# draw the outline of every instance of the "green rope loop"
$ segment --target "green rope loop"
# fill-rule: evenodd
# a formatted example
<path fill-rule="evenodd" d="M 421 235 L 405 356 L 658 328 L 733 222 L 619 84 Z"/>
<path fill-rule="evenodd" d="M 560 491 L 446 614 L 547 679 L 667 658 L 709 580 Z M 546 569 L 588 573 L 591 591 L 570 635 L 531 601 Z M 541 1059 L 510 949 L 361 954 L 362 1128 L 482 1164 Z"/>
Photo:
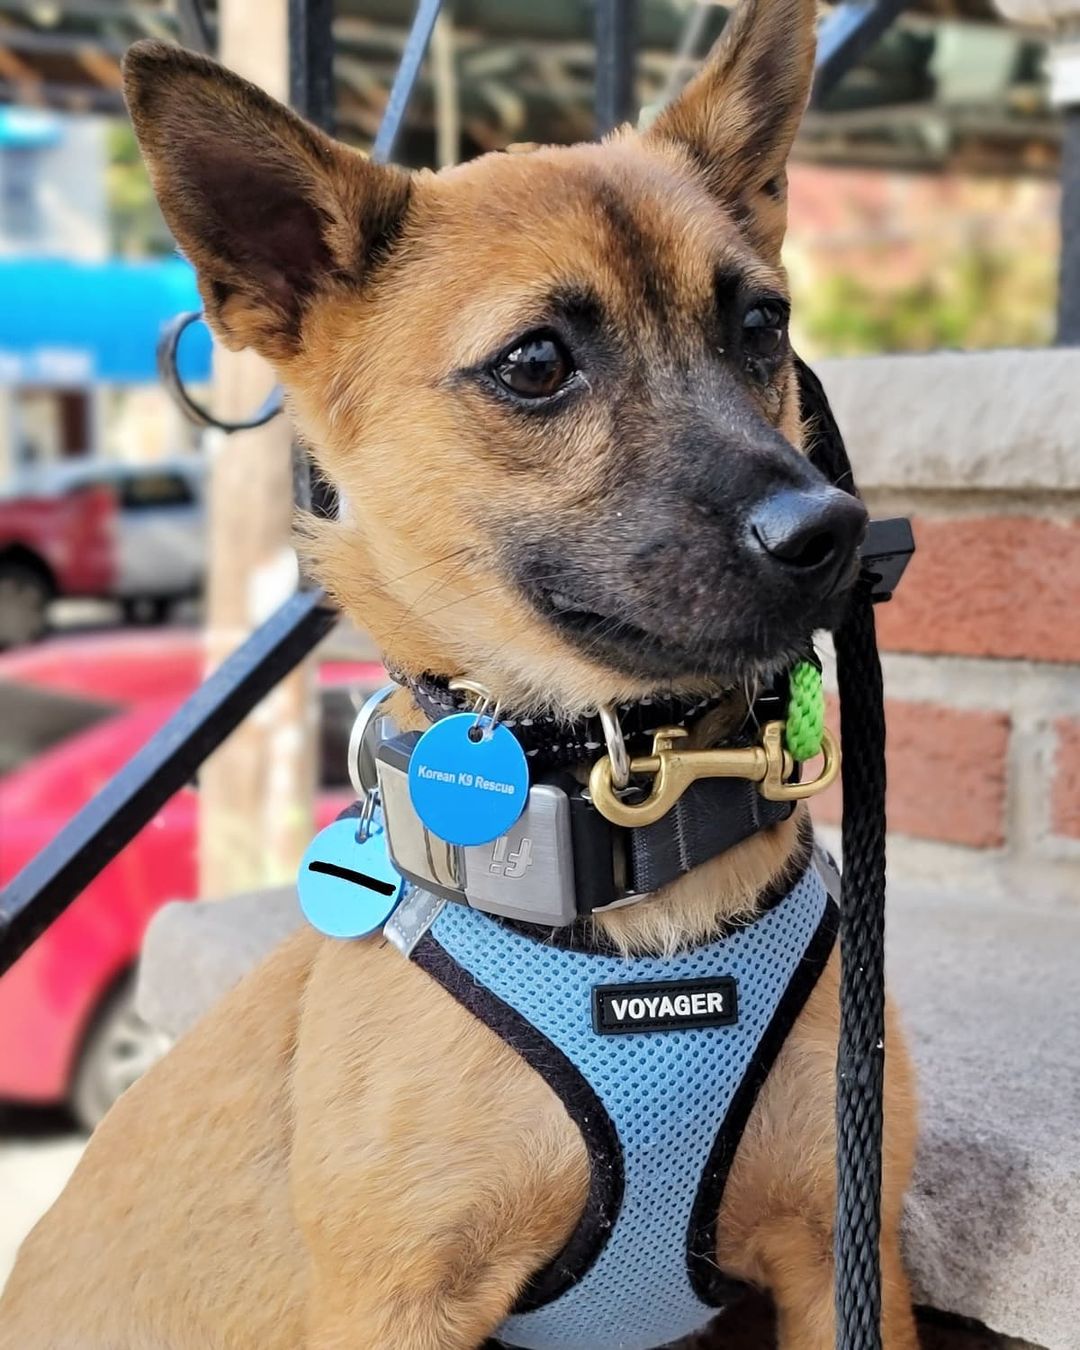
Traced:
<path fill-rule="evenodd" d="M 786 748 L 797 763 L 812 759 L 820 752 L 823 738 L 825 705 L 821 673 L 813 663 L 803 660 L 793 667 L 789 676 L 789 702 L 785 733 Z"/>

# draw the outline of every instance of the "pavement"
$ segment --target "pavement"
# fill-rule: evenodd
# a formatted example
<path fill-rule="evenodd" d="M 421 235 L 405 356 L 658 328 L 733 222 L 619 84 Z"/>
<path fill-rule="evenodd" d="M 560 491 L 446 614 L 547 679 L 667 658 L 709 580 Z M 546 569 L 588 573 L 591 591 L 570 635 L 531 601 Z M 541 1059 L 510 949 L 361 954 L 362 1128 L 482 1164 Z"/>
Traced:
<path fill-rule="evenodd" d="M 59 1194 L 81 1155 L 85 1142 L 84 1137 L 73 1132 L 70 1125 L 61 1118 L 47 1114 L 12 1112 L 0 1118 L 0 1288 L 6 1282 L 21 1241 Z"/>

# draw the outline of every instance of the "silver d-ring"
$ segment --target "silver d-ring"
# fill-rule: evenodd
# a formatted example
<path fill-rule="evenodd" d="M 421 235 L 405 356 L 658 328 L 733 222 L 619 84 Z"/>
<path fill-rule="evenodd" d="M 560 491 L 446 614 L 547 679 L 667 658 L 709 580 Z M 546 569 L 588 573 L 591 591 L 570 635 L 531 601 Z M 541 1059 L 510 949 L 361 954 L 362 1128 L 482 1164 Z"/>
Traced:
<path fill-rule="evenodd" d="M 369 734 L 381 715 L 382 706 L 398 689 L 397 684 L 388 684 L 367 698 L 357 714 L 351 730 L 348 751 L 348 770 L 350 781 L 358 799 L 367 797 L 377 785 L 375 769 L 375 753 L 377 746 Z"/>
<path fill-rule="evenodd" d="M 628 786 L 630 778 L 630 760 L 621 729 L 612 705 L 602 705 L 599 709 L 599 715 L 611 764 L 612 784 L 618 789 L 623 789 Z"/>

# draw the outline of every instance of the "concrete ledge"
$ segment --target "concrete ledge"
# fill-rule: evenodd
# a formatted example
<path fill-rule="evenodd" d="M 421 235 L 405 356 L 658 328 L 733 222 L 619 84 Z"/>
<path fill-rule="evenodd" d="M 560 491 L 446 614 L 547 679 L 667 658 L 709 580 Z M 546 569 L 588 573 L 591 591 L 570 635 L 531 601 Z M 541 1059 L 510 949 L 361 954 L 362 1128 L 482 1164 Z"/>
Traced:
<path fill-rule="evenodd" d="M 144 941 L 136 993 L 137 1010 L 148 1023 L 175 1039 L 184 1034 L 204 1013 L 303 921 L 293 886 L 266 891 L 247 893 L 223 901 L 171 902 L 154 914 Z"/>
<path fill-rule="evenodd" d="M 1080 916 L 986 903 L 980 896 L 894 889 L 891 898 L 889 972 L 919 1067 L 923 1125 L 918 1165 L 905 1223 L 905 1245 L 919 1303 L 983 1323 L 995 1332 L 1053 1350 L 1077 1350 L 1076 1314 L 1080 1308 L 1080 1077 L 1075 1056 L 1080 1040 Z M 167 906 L 152 922 L 144 952 L 139 994 L 144 1016 L 176 1036 L 301 920 L 292 891 L 281 890 L 225 902 Z M 963 1339 L 940 1344 L 984 1345 Z"/>
<path fill-rule="evenodd" d="M 1055 491 L 1080 488 L 1080 457 L 1076 453 L 1076 404 L 1080 381 L 1080 349 L 1039 349 L 822 360 L 815 367 L 824 384 L 863 489 L 1006 490 Z"/>
<path fill-rule="evenodd" d="M 1078 1346 L 1076 1318 L 1080 1303 L 1080 1032 L 1080 915 L 988 905 L 975 896 L 900 892 L 893 895 L 888 959 L 893 990 L 901 1007 L 919 1069 L 923 1116 L 919 1159 L 907 1217 L 907 1251 L 920 1303 L 973 1318 L 1000 1332 L 1057 1350 Z"/>

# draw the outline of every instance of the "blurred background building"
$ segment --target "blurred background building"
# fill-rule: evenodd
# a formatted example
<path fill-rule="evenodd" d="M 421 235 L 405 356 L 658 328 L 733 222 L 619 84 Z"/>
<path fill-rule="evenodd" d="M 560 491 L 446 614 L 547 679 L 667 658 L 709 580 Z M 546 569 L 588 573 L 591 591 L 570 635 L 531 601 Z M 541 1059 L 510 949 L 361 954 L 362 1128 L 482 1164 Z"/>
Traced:
<path fill-rule="evenodd" d="M 1001 1004 L 1001 969 L 1045 970 L 1080 937 L 1080 447 L 1080 28 L 1069 49 L 1075 88 L 1062 78 L 1065 41 L 1004 22 L 991 0 L 915 0 L 807 116 L 791 164 L 788 246 L 796 346 L 821 372 L 872 512 L 913 516 L 919 550 L 897 598 L 878 616 L 889 712 L 890 872 L 897 889 L 931 886 L 923 945 L 952 930 L 963 965 L 984 963 L 988 1003 Z M 192 273 L 166 232 L 123 111 L 119 62 L 128 43 L 144 35 L 193 41 L 284 96 L 288 86 L 285 0 L 0 0 L 0 649 L 0 794 L 0 884 L 40 851 L 197 689 L 200 679 L 295 588 L 298 568 L 289 546 L 294 470 L 285 419 L 227 438 L 184 421 L 159 383 L 154 350 L 164 323 L 199 304 Z M 304 841 L 349 799 L 344 750 L 358 701 L 386 679 L 375 652 L 339 624 L 331 643 L 272 693 L 0 981 L 0 1075 L 0 1101 L 60 1107 L 87 1128 L 163 1047 L 134 1007 L 132 977 L 147 923 L 165 901 L 259 890 L 292 877 Z M 1016 1019 L 1001 1040 L 1042 1046 L 1033 1071 L 1008 1082 L 1021 1101 L 1010 1127 L 969 1053 L 971 1120 L 949 1062 L 946 1093 L 926 1099 L 929 1138 L 974 1137 L 977 1147 L 931 1154 L 920 1203 L 958 1195 L 947 1262 L 921 1285 L 923 1301 L 1063 1350 L 1076 1336 L 1047 1330 L 1076 1240 L 1057 1234 L 1080 1175 L 1080 1148 L 1060 1150 L 1054 1113 L 1071 1102 L 1053 1015 L 1025 1031 L 1044 1004 L 1018 985 Z M 408 165 L 439 165 L 519 142 L 591 138 L 596 66 L 593 0 L 446 0 L 395 155 Z M 414 0 L 334 0 L 334 120 L 343 139 L 369 149 L 402 53 Z M 637 0 L 636 103 L 647 113 L 676 93 L 725 22 L 726 9 L 710 0 Z M 19 1238 L 77 1157 L 79 1144 L 60 1143 L 52 1155 L 0 1138 L 0 1282 Z M 242 420 L 269 387 L 266 369 L 216 351 L 197 325 L 179 349 L 185 383 L 221 416 Z M 1080 0 L 997 0 L 1025 22 L 1077 10 Z M 167 946 L 163 965 L 180 984 L 208 964 Z M 1024 1247 L 990 1278 L 982 1268 L 1007 1231 Z M 1075 983 L 1060 975 L 1041 994 L 1075 1009 Z M 947 1059 L 955 1008 L 929 1038 Z M 814 806 L 827 831 L 840 820 L 837 795 Z"/>
<path fill-rule="evenodd" d="M 37 100 L 30 89 L 5 86 L 4 93 L 31 101 L 0 106 L 0 479 L 16 476 L 21 469 L 88 454 L 151 459 L 191 447 L 191 438 L 157 386 L 154 347 L 160 325 L 178 310 L 198 305 L 190 269 L 170 255 L 168 239 L 129 241 L 124 235 L 124 186 L 115 187 L 116 153 L 123 154 L 128 138 L 121 135 L 118 153 L 117 115 L 52 107 L 47 96 Z M 185 351 L 188 374 L 194 379 L 209 377 L 209 348 L 204 338 L 199 348 Z M 3 52 L 0 68 L 10 70 L 11 53 Z"/>
<path fill-rule="evenodd" d="M 793 174 L 791 255 L 804 344 L 811 353 L 1039 343 L 1052 335 L 1060 118 L 1048 107 L 1045 41 L 1002 22 L 989 0 L 918 0 L 804 123 Z M 81 258 L 163 256 L 170 248 L 122 115 L 118 62 L 126 44 L 141 35 L 175 36 L 178 16 L 173 5 L 94 0 L 66 4 L 4 1 L 0 6 L 0 99 L 9 105 L 7 132 L 0 122 L 0 255 L 27 249 Z M 592 135 L 593 19 L 588 0 L 458 0 L 441 25 L 399 147 L 399 157 L 411 165 L 447 162 L 518 141 L 583 139 Z M 340 135 L 359 145 L 369 144 L 396 68 L 413 8 L 409 0 L 343 0 L 336 8 L 336 110 Z M 724 9 L 683 0 L 643 0 L 640 17 L 639 96 L 646 108 L 676 88 L 722 27 Z"/>

